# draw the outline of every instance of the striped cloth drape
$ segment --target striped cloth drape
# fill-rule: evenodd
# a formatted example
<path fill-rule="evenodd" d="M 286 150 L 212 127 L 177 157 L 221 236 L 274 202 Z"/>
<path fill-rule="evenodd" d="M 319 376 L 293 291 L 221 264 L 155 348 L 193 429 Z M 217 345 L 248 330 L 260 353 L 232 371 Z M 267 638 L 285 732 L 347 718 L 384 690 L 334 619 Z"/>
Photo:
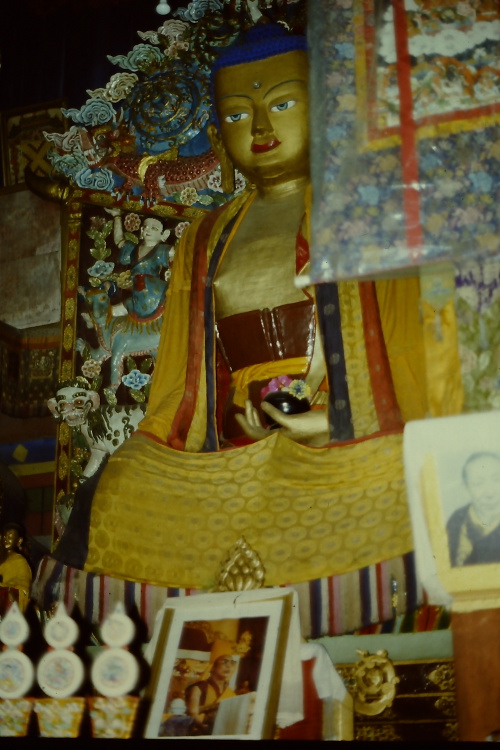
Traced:
<path fill-rule="evenodd" d="M 298 593 L 302 636 L 307 639 L 350 633 L 389 621 L 394 617 L 392 594 L 395 587 L 397 594 L 397 615 L 414 612 L 424 602 L 424 593 L 417 582 L 414 563 L 414 552 L 344 574 L 291 585 Z M 102 623 L 120 601 L 128 612 L 136 612 L 147 628 L 150 638 L 156 615 L 167 597 L 196 595 L 204 591 L 197 589 L 181 589 L 127 581 L 108 576 L 89 573 L 68 567 L 48 556 L 42 559 L 32 586 L 32 597 L 40 609 L 46 611 L 62 600 L 70 614 L 77 603 L 83 618 L 94 625 Z"/>

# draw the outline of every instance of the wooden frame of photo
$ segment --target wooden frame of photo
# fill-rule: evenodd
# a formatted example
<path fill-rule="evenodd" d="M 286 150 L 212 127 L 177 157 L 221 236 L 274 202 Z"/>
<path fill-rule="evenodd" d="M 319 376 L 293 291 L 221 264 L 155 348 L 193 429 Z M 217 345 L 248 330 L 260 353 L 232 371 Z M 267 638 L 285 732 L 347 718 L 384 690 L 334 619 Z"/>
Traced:
<path fill-rule="evenodd" d="M 462 541 L 464 551 L 460 558 L 451 556 L 455 546 L 451 530 L 475 503 L 465 483 L 467 461 L 473 459 L 479 470 L 484 469 L 485 477 L 494 469 L 497 455 L 499 468 L 491 482 L 498 483 L 498 504 L 500 512 L 500 411 L 483 413 L 448 417 L 410 423 L 405 430 L 405 464 L 412 463 L 414 477 L 418 476 L 421 507 L 420 512 L 428 534 L 426 540 L 423 526 L 418 520 L 419 508 L 413 508 L 414 533 L 417 556 L 426 557 L 429 564 L 427 571 L 433 566 L 441 585 L 450 596 L 453 611 L 472 611 L 500 606 L 500 544 L 497 549 L 493 543 L 496 535 L 500 536 L 500 523 L 493 522 L 490 533 L 496 533 L 485 544 L 486 534 L 475 541 Z M 486 502 L 496 503 L 492 498 Z M 411 472 L 407 468 L 407 479 Z"/>
<path fill-rule="evenodd" d="M 164 738 L 272 739 L 274 731 L 291 616 L 293 592 L 287 589 L 208 594 L 167 600 L 152 662 L 152 674 L 145 696 L 149 709 L 144 736 L 149 739 Z M 186 698 L 189 687 L 195 683 L 200 684 L 200 672 L 206 662 L 205 682 L 213 670 L 213 665 L 225 656 L 235 664 L 234 671 L 228 679 L 227 695 L 217 700 L 212 721 L 201 724 L 188 715 Z M 252 657 L 251 672 L 243 669 L 244 657 L 238 655 L 236 640 L 224 638 L 215 640 L 209 649 L 186 648 L 186 639 L 208 627 L 215 632 L 222 628 L 233 628 L 240 638 L 243 633 L 249 633 L 258 643 L 258 658 Z M 170 721 L 174 712 L 171 702 L 175 697 L 180 704 L 184 703 L 184 713 Z M 192 664 L 200 665 L 197 676 L 192 677 L 186 670 L 186 663 L 190 661 L 189 669 L 196 672 Z M 183 682 L 175 681 L 180 665 Z M 251 674 L 250 681 L 242 681 Z"/>

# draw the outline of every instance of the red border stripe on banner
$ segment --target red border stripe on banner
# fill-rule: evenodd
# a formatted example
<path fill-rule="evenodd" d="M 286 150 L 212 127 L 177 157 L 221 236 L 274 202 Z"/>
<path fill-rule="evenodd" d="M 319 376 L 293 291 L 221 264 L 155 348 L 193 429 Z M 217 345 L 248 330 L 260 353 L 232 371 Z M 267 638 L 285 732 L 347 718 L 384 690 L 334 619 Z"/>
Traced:
<path fill-rule="evenodd" d="M 411 65 L 408 40 L 407 19 L 404 0 L 392 0 L 394 15 L 394 21 L 396 48 L 398 67 L 398 82 L 400 102 L 402 175 L 404 188 L 403 195 L 403 201 L 406 220 L 406 237 L 411 261 L 419 261 L 423 240 L 420 216 L 419 173 L 416 146 L 416 126 L 413 115 L 413 101 L 411 83 Z"/>

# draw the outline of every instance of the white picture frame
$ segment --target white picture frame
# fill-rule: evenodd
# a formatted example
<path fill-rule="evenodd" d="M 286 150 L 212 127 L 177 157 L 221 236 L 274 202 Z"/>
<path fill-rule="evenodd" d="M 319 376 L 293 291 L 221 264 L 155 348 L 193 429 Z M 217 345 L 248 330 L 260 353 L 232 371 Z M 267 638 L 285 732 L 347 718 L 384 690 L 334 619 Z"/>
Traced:
<path fill-rule="evenodd" d="M 405 428 L 404 445 L 405 471 L 411 512 L 418 574 L 421 582 L 428 593 L 430 603 L 450 606 L 455 611 L 469 611 L 500 606 L 500 545 L 498 549 L 498 559 L 493 555 L 486 556 L 475 543 L 465 540 L 471 550 L 461 550 L 461 556 L 457 556 L 455 543 L 450 533 L 450 527 L 461 513 L 465 519 L 466 510 L 474 505 L 470 484 L 470 461 L 476 469 L 487 471 L 487 464 L 500 462 L 500 411 L 487 412 L 410 422 Z M 500 534 L 500 521 L 484 525 L 483 536 L 496 531 Z M 466 537 L 469 533 L 465 526 L 461 537 Z M 500 513 L 500 485 L 499 481 L 498 505 Z"/>
<path fill-rule="evenodd" d="M 269 739 L 273 737 L 292 608 L 293 592 L 288 589 L 276 589 L 271 592 L 264 590 L 210 594 L 166 600 L 160 630 L 153 635 L 152 675 L 145 696 L 150 705 L 144 733 L 145 738 L 174 739 Z M 204 675 L 198 673 L 190 683 L 188 677 L 174 694 L 172 687 L 179 663 L 190 659 L 190 666 L 200 664 L 201 671 L 205 662 L 208 666 L 205 675 L 220 657 L 214 655 L 221 650 L 233 660 L 234 670 L 228 678 L 228 696 L 219 700 L 212 723 L 198 724 L 187 714 L 186 690 Z M 206 625 L 216 634 L 221 628 L 232 629 L 236 636 L 233 641 L 216 639 L 210 648 L 202 651 L 184 648 L 187 633 Z M 244 685 L 241 676 L 246 654 L 238 653 L 242 632 L 248 632 L 259 645 L 253 657 L 253 683 Z M 172 715 L 170 710 L 173 696 L 186 704 L 185 717 L 173 722 L 181 725 L 173 735 L 166 723 Z"/>

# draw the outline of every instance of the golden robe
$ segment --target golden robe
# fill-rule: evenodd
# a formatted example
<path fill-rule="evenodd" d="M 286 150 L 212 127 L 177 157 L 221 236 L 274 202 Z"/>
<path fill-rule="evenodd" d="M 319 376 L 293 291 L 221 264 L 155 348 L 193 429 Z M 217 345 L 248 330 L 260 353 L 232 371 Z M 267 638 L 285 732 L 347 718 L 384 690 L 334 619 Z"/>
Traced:
<path fill-rule="evenodd" d="M 10 553 L 4 562 L 0 564 L 1 587 L 19 589 L 19 608 L 24 612 L 29 601 L 32 578 L 30 566 L 24 556 L 18 553 Z"/>
<path fill-rule="evenodd" d="M 338 300 L 348 388 L 352 414 L 353 437 L 317 449 L 291 441 L 275 430 L 267 438 L 249 445 L 225 449 L 207 441 L 208 423 L 212 417 L 208 392 L 213 385 L 207 361 L 214 370 L 211 324 L 203 307 L 210 264 L 219 245 L 229 246 L 250 198 L 244 195 L 190 227 L 181 239 L 167 296 L 163 328 L 147 414 L 136 433 L 111 456 L 93 499 L 86 570 L 127 579 L 178 587 L 207 589 L 215 585 L 220 565 L 233 545 L 242 535 L 261 557 L 266 571 L 266 585 L 288 584 L 344 573 L 404 554 L 413 548 L 402 463 L 402 421 L 384 420 L 384 404 L 392 386 L 386 388 L 387 372 L 372 345 L 378 334 L 364 312 L 364 297 L 377 295 L 380 321 L 397 398 L 403 420 L 425 417 L 427 409 L 426 379 L 422 324 L 419 320 L 419 283 L 417 278 L 379 282 L 370 286 L 349 282 L 338 283 Z M 308 215 L 303 223 L 307 234 Z"/>

